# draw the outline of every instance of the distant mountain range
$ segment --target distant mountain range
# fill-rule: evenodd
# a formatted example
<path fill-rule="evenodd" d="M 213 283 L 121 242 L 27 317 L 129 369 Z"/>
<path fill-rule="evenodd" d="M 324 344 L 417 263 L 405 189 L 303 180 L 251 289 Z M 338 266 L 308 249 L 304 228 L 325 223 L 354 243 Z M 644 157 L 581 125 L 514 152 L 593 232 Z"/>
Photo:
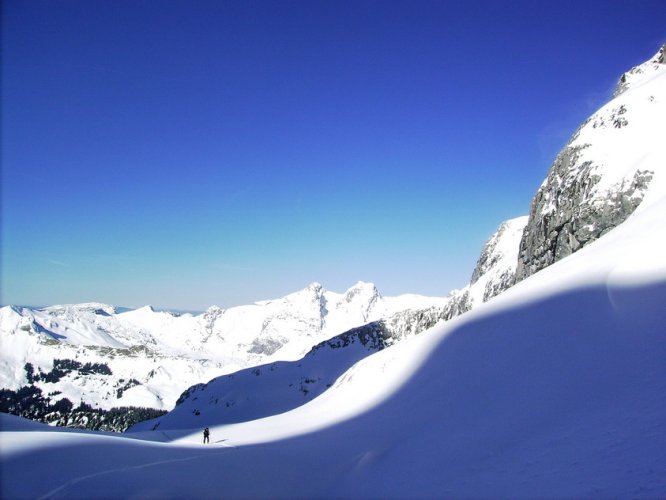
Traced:
<path fill-rule="evenodd" d="M 103 410 L 124 406 L 171 409 L 182 392 L 191 385 L 220 375 L 278 359 L 297 359 L 318 343 L 351 328 L 406 309 L 431 307 L 445 303 L 446 299 L 415 296 L 383 297 L 373 284 L 359 283 L 342 294 L 327 291 L 320 284 L 314 283 L 304 289 L 282 298 L 229 309 L 212 307 L 198 316 L 156 311 L 148 306 L 135 310 L 120 310 L 112 306 L 96 303 L 56 306 L 39 309 L 9 306 L 0 309 L 0 334 L 4 353 L 0 367 L 0 387 L 14 391 L 26 385 L 38 387 L 55 402 L 65 397 L 75 405 L 82 402 Z M 106 365 L 109 369 L 106 373 L 83 373 L 75 368 L 63 373 L 56 368 L 62 360 Z M 31 378 L 26 369 L 28 363 L 35 374 Z"/>

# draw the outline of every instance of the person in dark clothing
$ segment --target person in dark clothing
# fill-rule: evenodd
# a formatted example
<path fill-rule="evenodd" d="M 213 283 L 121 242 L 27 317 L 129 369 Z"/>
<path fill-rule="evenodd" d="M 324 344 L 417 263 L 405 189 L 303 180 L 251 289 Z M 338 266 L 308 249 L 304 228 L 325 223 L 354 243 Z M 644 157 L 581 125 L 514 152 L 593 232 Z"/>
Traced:
<path fill-rule="evenodd" d="M 209 443 L 210 441 L 209 436 L 210 438 L 210 432 L 208 427 L 206 427 L 203 432 L 203 440 L 204 444 Z"/>

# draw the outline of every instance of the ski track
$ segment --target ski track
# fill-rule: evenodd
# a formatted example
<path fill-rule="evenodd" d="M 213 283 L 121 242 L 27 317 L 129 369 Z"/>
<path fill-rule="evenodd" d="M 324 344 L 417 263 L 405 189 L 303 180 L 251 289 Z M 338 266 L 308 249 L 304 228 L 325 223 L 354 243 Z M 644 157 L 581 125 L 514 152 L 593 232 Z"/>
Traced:
<path fill-rule="evenodd" d="M 236 447 L 231 447 L 227 445 L 222 445 L 227 449 L 221 452 L 205 453 L 199 454 L 183 458 L 164 460 L 125 467 L 116 468 L 90 474 L 70 479 L 60 486 L 39 497 L 39 500 L 43 500 L 52 498 L 69 488 L 81 482 L 91 479 L 105 476 L 106 475 L 131 471 L 145 469 L 162 465 L 182 462 L 186 462 L 203 458 L 228 453 L 230 449 L 236 449 Z"/>

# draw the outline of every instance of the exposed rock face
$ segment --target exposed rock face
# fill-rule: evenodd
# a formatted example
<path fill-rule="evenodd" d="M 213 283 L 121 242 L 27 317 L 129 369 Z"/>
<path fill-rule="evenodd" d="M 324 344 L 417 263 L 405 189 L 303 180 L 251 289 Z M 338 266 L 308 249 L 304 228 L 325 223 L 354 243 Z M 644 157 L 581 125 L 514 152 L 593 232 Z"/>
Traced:
<path fill-rule="evenodd" d="M 626 220 L 643 201 L 660 167 L 660 148 L 666 128 L 666 111 L 665 107 L 666 45 L 653 58 L 627 72 L 622 76 L 611 101 L 601 108 L 582 124 L 554 161 L 545 180 L 537 192 L 531 204 L 529 219 L 521 241 L 515 281 L 523 279 L 584 247 Z"/>
<path fill-rule="evenodd" d="M 283 347 L 287 340 L 285 337 L 273 337 L 269 336 L 267 337 L 255 338 L 247 351 L 249 353 L 258 355 L 269 356 L 273 354 Z"/>
<path fill-rule="evenodd" d="M 393 340 L 390 332 L 384 328 L 381 322 L 373 322 L 363 326 L 355 328 L 315 345 L 306 356 L 311 355 L 322 349 L 338 349 L 345 348 L 353 344 L 359 344 L 369 353 L 379 351 L 391 344 Z"/>
<path fill-rule="evenodd" d="M 370 324 L 374 326 L 377 330 L 381 332 L 386 341 L 387 346 L 411 336 L 416 335 L 426 330 L 431 328 L 441 321 L 446 321 L 471 309 L 474 303 L 470 300 L 469 291 L 463 290 L 458 293 L 452 295 L 448 303 L 442 307 L 433 307 L 421 310 L 408 310 Z"/>
<path fill-rule="evenodd" d="M 496 276 L 496 279 L 488 281 L 484 289 L 483 302 L 485 302 L 506 290 L 515 284 L 515 270 L 506 270 Z"/>
<path fill-rule="evenodd" d="M 501 235 L 505 232 L 507 224 L 506 223 L 502 223 L 497 232 L 485 243 L 471 277 L 470 284 L 475 284 L 479 279 L 483 275 L 499 262 L 501 256 L 493 252 Z"/>
<path fill-rule="evenodd" d="M 410 336 L 416 335 L 430 328 L 439 322 L 443 320 L 443 309 L 439 307 L 435 307 L 416 311 L 406 311 L 399 313 L 375 323 L 374 324 L 385 333 L 385 336 L 390 338 L 394 341 L 398 341 Z"/>
<path fill-rule="evenodd" d="M 520 244 L 519 259 L 516 271 L 516 282 L 521 280 L 573 253 L 601 236 L 624 221 L 640 204 L 653 176 L 653 172 L 636 170 L 633 175 L 621 180 L 602 193 L 593 193 L 593 189 L 600 181 L 601 177 L 593 162 L 582 159 L 581 152 L 586 146 L 572 145 L 565 148 L 558 156 L 553 164 L 546 180 L 533 199 L 530 211 L 530 219 Z"/>

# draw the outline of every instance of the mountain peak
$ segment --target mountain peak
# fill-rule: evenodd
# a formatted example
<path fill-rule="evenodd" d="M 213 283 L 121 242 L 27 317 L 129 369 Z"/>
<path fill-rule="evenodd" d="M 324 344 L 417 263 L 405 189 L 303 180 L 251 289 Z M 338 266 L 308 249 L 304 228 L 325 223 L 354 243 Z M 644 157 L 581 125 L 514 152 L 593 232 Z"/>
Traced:
<path fill-rule="evenodd" d="M 613 97 L 617 97 L 629 89 L 638 86 L 651 77 L 655 72 L 660 70 L 666 63 L 666 44 L 664 44 L 656 54 L 646 62 L 634 67 L 622 75 L 613 93 Z"/>
<path fill-rule="evenodd" d="M 318 282 L 311 282 L 305 289 L 305 290 L 315 292 L 320 292 L 324 289 L 323 288 L 322 284 Z"/>
<path fill-rule="evenodd" d="M 364 297 L 372 303 L 382 296 L 381 295 L 375 285 L 372 283 L 361 281 L 359 281 L 345 292 L 345 301 L 350 302 L 357 297 Z"/>
<path fill-rule="evenodd" d="M 364 289 L 369 290 L 377 290 L 377 289 L 374 283 L 370 282 L 359 281 L 348 290 Z"/>

